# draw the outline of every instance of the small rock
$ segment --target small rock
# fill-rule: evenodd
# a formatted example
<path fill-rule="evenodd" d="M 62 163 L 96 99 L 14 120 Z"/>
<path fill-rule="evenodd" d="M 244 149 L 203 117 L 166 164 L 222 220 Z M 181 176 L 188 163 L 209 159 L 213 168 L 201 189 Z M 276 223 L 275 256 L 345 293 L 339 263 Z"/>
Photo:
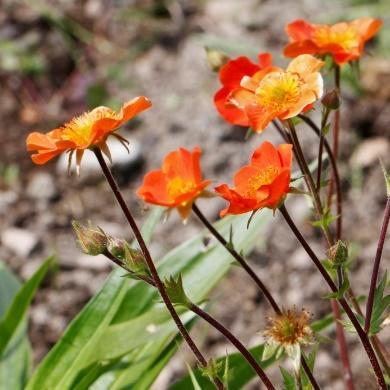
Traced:
<path fill-rule="evenodd" d="M 86 269 L 100 271 L 110 270 L 111 263 L 105 256 L 101 255 L 96 256 L 92 256 L 82 253 L 75 256 L 68 256 L 60 258 L 60 265 L 66 268 L 75 269 Z"/>
<path fill-rule="evenodd" d="M 33 233 L 27 230 L 18 228 L 10 228 L 1 233 L 1 240 L 4 246 L 9 248 L 11 250 L 17 255 L 21 257 L 26 257 L 31 254 L 34 249 L 38 246 L 39 240 L 37 236 Z"/>
<path fill-rule="evenodd" d="M 37 199 L 42 199 L 47 200 L 54 199 L 58 194 L 58 190 L 56 186 L 52 176 L 48 173 L 40 172 L 35 174 L 30 180 L 27 187 L 27 194 L 31 197 Z"/>
<path fill-rule="evenodd" d="M 17 201 L 18 197 L 16 193 L 16 192 L 10 190 L 8 191 L 4 191 L 0 192 L 0 212 L 2 211 L 6 211 L 10 205 L 11 205 Z"/>
<path fill-rule="evenodd" d="M 118 168 L 123 171 L 129 169 L 141 161 L 141 146 L 139 142 L 135 140 L 130 140 L 129 147 L 130 152 L 129 153 L 119 141 L 111 137 L 107 142 L 109 148 L 111 153 L 113 166 L 114 168 Z M 81 164 L 81 179 L 101 174 L 101 169 L 94 154 L 90 150 L 86 150 L 83 156 Z M 68 154 L 62 154 L 57 164 L 57 172 L 61 174 L 67 173 L 68 167 Z M 75 156 L 73 156 L 72 166 L 72 170 L 74 169 L 75 161 Z"/>
<path fill-rule="evenodd" d="M 350 161 L 352 168 L 366 168 L 374 164 L 379 164 L 379 159 L 384 158 L 388 156 L 390 151 L 390 143 L 387 138 L 381 137 L 374 137 L 376 138 L 371 138 L 364 141 L 358 146 L 352 155 Z"/>

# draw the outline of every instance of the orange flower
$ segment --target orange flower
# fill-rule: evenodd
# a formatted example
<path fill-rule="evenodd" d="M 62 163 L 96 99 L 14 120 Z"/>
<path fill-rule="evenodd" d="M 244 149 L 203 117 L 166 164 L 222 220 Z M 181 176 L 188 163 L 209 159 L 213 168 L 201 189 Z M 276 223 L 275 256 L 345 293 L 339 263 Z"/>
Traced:
<path fill-rule="evenodd" d="M 342 65 L 348 62 L 359 59 L 363 52 L 365 43 L 373 37 L 378 31 L 383 23 L 381 20 L 367 17 L 363 17 L 350 22 L 343 22 L 332 25 L 318 24 L 313 24 L 309 23 L 304 20 L 297 20 L 291 23 L 286 26 L 286 31 L 290 39 L 290 43 L 285 47 L 284 52 L 285 56 L 290 57 L 295 57 L 301 54 L 316 54 L 321 55 L 330 54 L 338 65 Z"/>
<path fill-rule="evenodd" d="M 265 207 L 276 209 L 284 199 L 289 190 L 292 158 L 292 145 L 288 144 L 283 144 L 276 148 L 270 143 L 266 141 L 260 147 L 256 149 L 249 164 L 240 169 L 236 174 L 234 178 L 234 188 L 229 188 L 225 183 L 215 188 L 215 190 L 221 197 L 230 202 L 229 206 L 220 212 L 221 218 L 227 214 L 240 214 L 260 209 Z"/>
<path fill-rule="evenodd" d="M 137 191 L 138 196 L 148 203 L 164 206 L 171 208 L 177 208 L 184 221 L 187 218 L 190 212 L 194 200 L 201 195 L 205 188 L 210 184 L 210 180 L 202 180 L 199 160 L 201 153 L 201 149 L 197 147 L 191 152 L 183 148 L 169 153 L 164 159 L 161 170 L 152 171 L 146 174 L 143 181 L 143 185 Z"/>
<path fill-rule="evenodd" d="M 252 77 L 255 73 L 267 68 L 271 67 L 272 61 L 272 56 L 268 53 L 258 54 L 258 64 L 253 63 L 248 57 L 242 56 L 233 60 L 229 60 L 226 64 L 222 66 L 219 72 L 219 76 L 222 87 L 216 93 L 214 97 L 214 102 L 218 111 L 223 118 L 228 122 L 235 125 L 245 126 L 249 126 L 249 120 L 245 112 L 230 103 L 229 100 L 231 92 L 240 86 L 240 82 L 244 76 Z"/>
<path fill-rule="evenodd" d="M 107 107 L 101 106 L 72 119 L 72 120 L 61 127 L 53 130 L 46 134 L 35 132 L 29 134 L 26 141 L 28 151 L 37 152 L 31 156 L 34 163 L 40 165 L 44 164 L 53 158 L 65 151 L 70 152 L 69 161 L 71 161 L 72 154 L 76 151 L 77 168 L 79 168 L 82 156 L 85 150 L 94 147 L 98 147 L 109 156 L 109 152 L 106 143 L 108 136 L 112 134 L 118 137 L 123 142 L 127 142 L 121 136 L 112 133 L 127 121 L 131 119 L 139 113 L 151 106 L 151 102 L 145 97 L 141 96 L 133 99 L 124 104 L 120 112 L 116 112 Z"/>
<path fill-rule="evenodd" d="M 241 81 L 240 86 L 231 92 L 229 99 L 230 102 L 246 114 L 253 130 L 257 132 L 262 132 L 267 126 L 269 122 L 277 118 L 283 120 L 296 116 L 301 112 L 311 108 L 313 103 L 322 96 L 323 88 L 323 81 L 319 71 L 324 63 L 310 55 L 301 55 L 291 61 L 286 70 L 274 67 L 270 67 L 255 73 L 252 77 L 244 76 Z"/>

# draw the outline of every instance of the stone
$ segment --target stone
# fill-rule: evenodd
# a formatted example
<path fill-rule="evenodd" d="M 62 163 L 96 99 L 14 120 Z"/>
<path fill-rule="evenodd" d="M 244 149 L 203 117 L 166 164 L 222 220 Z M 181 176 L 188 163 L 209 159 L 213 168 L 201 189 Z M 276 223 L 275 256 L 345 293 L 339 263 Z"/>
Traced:
<path fill-rule="evenodd" d="M 141 160 L 141 146 L 139 142 L 133 139 L 129 141 L 129 154 L 126 149 L 117 139 L 110 137 L 107 142 L 112 158 L 112 168 L 118 168 L 122 171 L 125 171 L 139 163 Z M 80 173 L 81 178 L 96 176 L 101 174 L 101 169 L 93 152 L 89 150 L 86 150 L 83 156 L 81 164 Z M 68 167 L 68 154 L 63 153 L 57 163 L 57 172 L 62 175 L 67 173 Z M 73 172 L 75 168 L 75 156 L 73 156 L 71 168 Z"/>
<path fill-rule="evenodd" d="M 43 172 L 39 172 L 34 174 L 30 180 L 27 187 L 27 194 L 31 197 L 35 199 L 51 200 L 58 196 L 58 190 L 56 187 L 53 177 L 48 173 Z"/>
<path fill-rule="evenodd" d="M 350 161 L 352 168 L 366 168 L 371 166 L 375 164 L 379 166 L 379 159 L 385 158 L 389 155 L 390 149 L 390 144 L 389 140 L 384 137 L 373 137 L 362 142 L 356 149 L 352 155 Z"/>
<path fill-rule="evenodd" d="M 7 228 L 1 235 L 1 240 L 3 245 L 13 251 L 17 255 L 21 257 L 26 257 L 31 254 L 33 250 L 37 247 L 39 243 L 39 239 L 35 234 L 30 231 L 24 229 L 16 228 Z"/>

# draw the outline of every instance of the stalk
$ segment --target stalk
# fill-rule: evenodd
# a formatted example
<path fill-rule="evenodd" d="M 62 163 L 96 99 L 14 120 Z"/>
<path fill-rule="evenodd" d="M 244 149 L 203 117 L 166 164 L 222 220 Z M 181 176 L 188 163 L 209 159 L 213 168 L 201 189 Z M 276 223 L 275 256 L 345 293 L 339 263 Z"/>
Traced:
<path fill-rule="evenodd" d="M 281 314 L 282 312 L 280 308 L 272 296 L 272 295 L 268 289 L 250 266 L 246 261 L 232 246 L 228 245 L 228 242 L 224 238 L 214 227 L 207 219 L 194 202 L 192 208 L 199 219 L 210 232 L 221 244 L 235 259 L 243 268 L 248 274 L 263 293 L 266 298 L 276 314 Z M 313 386 L 314 390 L 319 390 L 320 388 L 314 377 L 303 356 L 301 358 L 301 364 L 308 378 Z"/>
<path fill-rule="evenodd" d="M 378 244 L 373 267 L 369 292 L 366 308 L 365 324 L 364 329 L 367 334 L 369 333 L 374 301 L 375 290 L 377 282 L 380 264 L 381 259 L 388 226 L 390 217 L 390 195 L 388 195 L 385 209 L 384 216 L 379 238 Z"/>
<path fill-rule="evenodd" d="M 180 318 L 174 308 L 172 303 L 169 298 L 163 283 L 160 278 L 149 251 L 138 227 L 130 211 L 125 202 L 117 184 L 112 174 L 107 165 L 99 148 L 95 148 L 94 152 L 105 177 L 127 220 L 132 230 L 144 256 L 152 276 L 153 281 L 161 296 L 180 333 L 202 367 L 207 367 L 207 362 L 203 355 L 198 348 L 186 329 Z M 217 378 L 214 382 L 216 388 L 220 389 L 224 388 L 223 384 Z"/>
<path fill-rule="evenodd" d="M 334 118 L 333 135 L 333 154 L 336 160 L 338 158 L 339 144 L 340 122 L 340 107 L 335 112 Z M 334 81 L 336 92 L 340 95 L 340 66 L 336 64 L 335 65 L 334 77 Z M 333 176 L 329 183 L 328 193 L 328 197 L 327 204 L 330 209 L 332 202 L 332 198 L 334 186 L 334 178 Z"/>
<path fill-rule="evenodd" d="M 378 387 L 383 390 L 386 390 L 386 384 L 379 363 L 372 347 L 370 341 L 353 312 L 344 298 L 337 298 L 338 301 L 344 310 L 356 331 L 364 347 L 369 359 L 378 383 Z M 332 279 L 320 261 L 306 241 L 293 221 L 284 205 L 283 204 L 280 208 L 281 213 L 292 231 L 302 246 L 310 257 L 330 288 L 332 292 L 337 292 L 338 290 Z"/>
<path fill-rule="evenodd" d="M 243 356 L 246 360 L 251 366 L 257 374 L 268 389 L 276 389 L 274 387 L 265 373 L 248 350 L 245 347 L 232 333 L 219 322 L 198 306 L 192 303 L 191 303 L 189 307 L 190 310 L 198 315 L 206 321 L 212 326 L 225 336 L 225 338 L 231 342 Z"/>

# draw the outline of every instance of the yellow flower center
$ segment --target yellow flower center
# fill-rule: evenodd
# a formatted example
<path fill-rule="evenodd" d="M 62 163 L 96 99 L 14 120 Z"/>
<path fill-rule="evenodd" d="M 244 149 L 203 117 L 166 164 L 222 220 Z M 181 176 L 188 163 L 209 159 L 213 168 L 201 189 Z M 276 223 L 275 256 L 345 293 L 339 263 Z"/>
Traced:
<path fill-rule="evenodd" d="M 246 190 L 244 195 L 250 198 L 255 196 L 257 191 L 261 186 L 271 184 L 280 172 L 280 168 L 275 166 L 268 166 L 260 171 L 256 174 L 249 178 L 247 190 Z"/>
<path fill-rule="evenodd" d="M 298 102 L 300 97 L 302 81 L 297 74 L 288 72 L 274 72 L 264 76 L 255 92 L 259 99 L 259 103 L 270 111 L 277 112 L 281 112 L 285 111 Z"/>
<path fill-rule="evenodd" d="M 177 176 L 169 181 L 167 190 L 168 192 L 169 197 L 173 200 L 180 196 L 193 191 L 195 190 L 196 186 L 194 182 L 190 180 L 186 180 L 182 178 Z"/>
<path fill-rule="evenodd" d="M 98 120 L 104 118 L 115 118 L 115 112 L 105 107 L 99 107 L 90 112 L 87 112 L 79 116 L 74 118 L 69 122 L 65 124 L 62 130 L 61 139 L 74 142 L 77 146 L 87 147 L 91 141 L 92 131 L 94 123 Z"/>
<path fill-rule="evenodd" d="M 345 28 L 334 29 L 325 27 L 321 27 L 316 30 L 314 34 L 313 40 L 320 46 L 332 44 L 336 44 L 340 46 L 346 50 L 350 50 L 359 46 L 359 35 L 357 31 L 354 27 L 350 26 L 346 26 Z"/>

